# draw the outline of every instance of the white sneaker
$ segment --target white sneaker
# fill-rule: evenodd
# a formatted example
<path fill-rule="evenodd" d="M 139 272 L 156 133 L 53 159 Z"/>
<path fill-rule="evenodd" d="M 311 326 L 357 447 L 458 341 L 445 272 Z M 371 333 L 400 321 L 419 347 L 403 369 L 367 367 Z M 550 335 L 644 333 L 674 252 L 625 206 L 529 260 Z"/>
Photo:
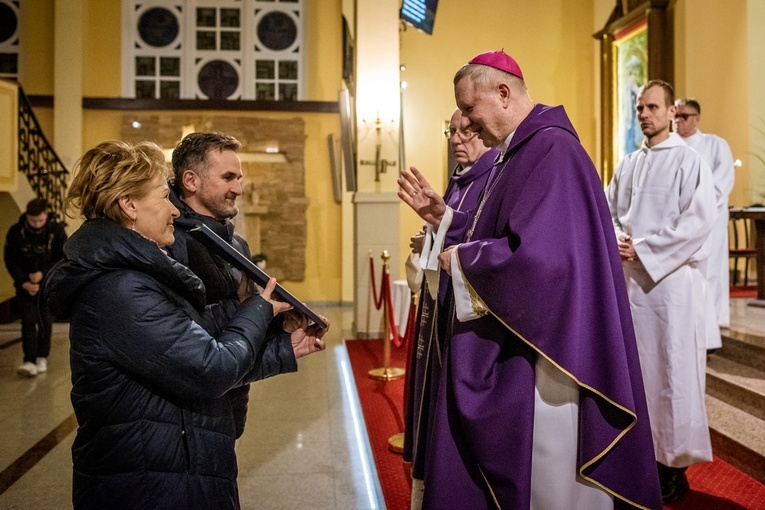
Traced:
<path fill-rule="evenodd" d="M 37 365 L 33 363 L 29 362 L 24 363 L 18 367 L 16 371 L 18 375 L 26 377 L 32 377 L 36 376 L 38 372 Z"/>
<path fill-rule="evenodd" d="M 38 357 L 37 359 L 36 357 L 36 364 L 37 372 L 38 374 L 43 373 L 47 371 L 47 358 L 42 357 Z"/>

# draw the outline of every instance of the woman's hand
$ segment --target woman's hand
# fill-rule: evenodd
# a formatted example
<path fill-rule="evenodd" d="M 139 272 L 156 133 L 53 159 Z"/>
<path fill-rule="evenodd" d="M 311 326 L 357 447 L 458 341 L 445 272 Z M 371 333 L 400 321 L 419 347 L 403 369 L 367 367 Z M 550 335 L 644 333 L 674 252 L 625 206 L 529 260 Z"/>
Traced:
<path fill-rule="evenodd" d="M 271 299 L 272 294 L 276 287 L 276 278 L 270 278 L 266 286 L 260 296 L 267 301 L 272 304 L 274 316 L 278 315 L 278 314 L 292 309 L 292 305 L 288 304 L 288 303 Z"/>

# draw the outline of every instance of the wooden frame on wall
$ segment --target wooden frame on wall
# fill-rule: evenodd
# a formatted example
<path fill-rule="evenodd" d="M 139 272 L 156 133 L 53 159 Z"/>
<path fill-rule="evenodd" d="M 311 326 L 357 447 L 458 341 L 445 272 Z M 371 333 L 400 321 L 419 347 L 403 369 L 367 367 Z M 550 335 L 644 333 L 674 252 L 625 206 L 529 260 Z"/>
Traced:
<path fill-rule="evenodd" d="M 670 0 L 616 0 L 616 5 L 605 27 L 593 36 L 600 41 L 601 51 L 600 67 L 601 75 L 601 144 L 600 175 L 605 185 L 609 182 L 618 163 L 636 142 L 642 142 L 642 133 L 635 132 L 639 127 L 634 116 L 634 94 L 640 86 L 650 79 L 662 79 L 672 84 L 674 75 L 672 12 L 669 8 Z"/>

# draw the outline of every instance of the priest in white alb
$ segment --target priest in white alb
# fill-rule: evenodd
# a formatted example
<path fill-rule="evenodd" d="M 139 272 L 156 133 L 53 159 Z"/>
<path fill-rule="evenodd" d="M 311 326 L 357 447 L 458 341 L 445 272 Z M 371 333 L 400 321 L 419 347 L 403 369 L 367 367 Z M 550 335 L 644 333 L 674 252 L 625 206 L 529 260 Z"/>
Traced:
<path fill-rule="evenodd" d="M 729 257 L 728 224 L 728 198 L 734 186 L 734 162 L 730 147 L 724 139 L 718 136 L 701 132 L 697 127 L 701 117 L 701 107 L 697 100 L 689 98 L 680 98 L 675 101 L 677 111 L 673 123 L 674 129 L 686 143 L 698 152 L 709 166 L 713 177 L 718 216 L 709 238 L 710 252 L 706 267 L 706 276 L 710 291 L 712 311 L 711 319 L 716 327 L 730 327 Z M 719 334 L 709 339 L 717 342 L 706 345 L 709 350 L 722 347 Z"/>
<path fill-rule="evenodd" d="M 645 140 L 641 149 L 629 154 L 620 162 L 607 189 L 607 195 L 625 275 L 645 388 L 663 499 L 665 503 L 681 498 L 690 488 L 684 470 L 691 464 L 713 460 L 704 401 L 706 346 L 705 303 L 705 278 L 698 266 L 708 255 L 706 241 L 716 218 L 714 190 L 711 172 L 699 154 L 668 129 L 675 112 L 672 87 L 666 82 L 652 79 L 639 90 L 636 109 Z"/>

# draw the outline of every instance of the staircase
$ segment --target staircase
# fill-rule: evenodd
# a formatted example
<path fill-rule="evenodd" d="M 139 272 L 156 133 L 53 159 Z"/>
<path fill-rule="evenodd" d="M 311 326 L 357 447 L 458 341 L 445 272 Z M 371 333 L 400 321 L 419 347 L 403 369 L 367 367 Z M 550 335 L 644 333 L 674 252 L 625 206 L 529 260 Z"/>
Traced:
<path fill-rule="evenodd" d="M 20 84 L 18 90 L 18 153 L 19 171 L 23 172 L 37 197 L 45 199 L 49 206 L 49 214 L 55 217 L 58 222 L 65 224 L 63 207 L 67 184 L 67 170 L 42 131 L 29 102 Z M 25 204 L 20 204 L 20 209 L 24 210 Z"/>
<path fill-rule="evenodd" d="M 730 330 L 723 330 L 723 347 L 710 356 L 707 365 L 706 392 L 706 404 L 714 454 L 765 485 L 765 309 L 746 307 L 744 300 L 733 300 L 732 305 L 737 306 L 744 315 L 740 323 L 732 317 Z"/>

